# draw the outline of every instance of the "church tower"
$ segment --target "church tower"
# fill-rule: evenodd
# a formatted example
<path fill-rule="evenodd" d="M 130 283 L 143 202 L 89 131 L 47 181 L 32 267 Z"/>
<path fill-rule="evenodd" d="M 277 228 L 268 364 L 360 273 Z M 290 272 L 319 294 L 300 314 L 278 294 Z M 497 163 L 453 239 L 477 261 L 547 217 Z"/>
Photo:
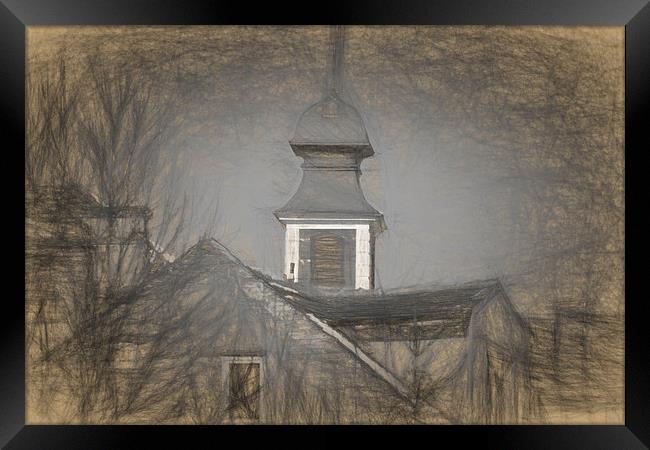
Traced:
<path fill-rule="evenodd" d="M 363 159 L 375 155 L 361 117 L 355 108 L 341 99 L 344 40 L 342 27 L 333 27 L 331 70 L 325 95 L 320 101 L 307 109 L 298 120 L 294 136 L 289 143 L 295 155 L 302 158 L 303 179 L 296 192 L 286 205 L 274 213 L 285 228 L 285 248 L 284 275 L 286 279 L 325 293 L 333 293 L 353 289 L 374 289 L 374 253 L 376 236 L 385 229 L 383 215 L 371 206 L 364 197 L 360 184 L 360 166 Z"/>

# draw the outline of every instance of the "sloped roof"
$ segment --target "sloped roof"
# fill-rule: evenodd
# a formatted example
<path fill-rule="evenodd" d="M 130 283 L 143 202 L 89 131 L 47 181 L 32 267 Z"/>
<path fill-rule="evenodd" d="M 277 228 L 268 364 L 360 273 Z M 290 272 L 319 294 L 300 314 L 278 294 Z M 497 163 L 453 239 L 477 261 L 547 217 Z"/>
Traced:
<path fill-rule="evenodd" d="M 270 287 L 288 303 L 302 312 L 313 315 L 334 328 L 364 330 L 364 333 L 355 333 L 357 338 L 372 335 L 373 327 L 375 336 L 386 331 L 386 326 L 392 327 L 393 339 L 398 339 L 408 333 L 404 328 L 415 322 L 422 326 L 430 338 L 462 337 L 466 336 L 472 315 L 477 306 L 500 294 L 506 296 L 498 279 L 472 282 L 460 285 L 424 289 L 416 287 L 385 293 L 377 291 L 338 297 L 320 297 L 297 290 L 295 286 L 287 282 L 276 280 L 244 264 L 224 246 L 215 240 L 209 239 L 200 243 L 187 253 L 195 256 L 198 251 L 219 251 Z M 183 264 L 184 257 L 180 257 L 178 263 Z"/>
<path fill-rule="evenodd" d="M 307 109 L 298 121 L 294 136 L 289 142 L 295 154 L 303 159 L 303 177 L 297 190 L 285 206 L 275 211 L 275 215 L 282 221 L 282 218 L 301 218 L 329 219 L 336 218 L 371 219 L 378 224 L 381 229 L 385 228 L 382 214 L 370 205 L 364 196 L 359 182 L 361 160 L 374 154 L 362 118 L 355 108 L 341 100 L 336 91 L 332 91 L 320 101 Z"/>
<path fill-rule="evenodd" d="M 159 269 L 148 282 L 149 298 L 169 298 L 169 293 L 187 286 L 200 287 L 208 287 L 207 292 L 214 292 L 212 285 L 221 281 L 221 277 L 238 277 L 237 285 L 244 279 L 253 280 L 267 288 L 273 287 L 268 278 L 244 264 L 224 246 L 212 239 L 203 239 L 187 251 L 173 262 Z M 351 353 L 353 357 L 369 368 L 372 373 L 382 379 L 395 389 L 398 394 L 407 399 L 407 391 L 404 384 L 344 333 L 330 326 L 315 315 L 287 304 L 288 309 L 301 312 L 305 320 L 313 325 L 318 335 L 324 334 L 329 336 Z M 272 305 L 277 301 L 281 302 L 287 300 L 274 289 L 258 290 L 254 288 L 245 291 L 243 298 L 254 300 L 257 305 L 246 302 L 240 302 L 241 305 L 255 308 L 266 303 L 263 307 L 272 314 L 278 314 L 282 317 L 286 317 L 286 310 Z M 206 329 L 202 336 L 210 335 L 205 326 L 219 320 L 219 312 L 213 303 L 204 303 L 208 308 L 201 311 L 197 319 L 204 324 L 193 329 Z M 159 302 L 155 301 L 141 307 L 158 309 Z M 145 310 L 140 310 L 138 317 L 151 317 Z M 191 297 L 194 288 L 189 288 L 185 293 Z M 238 342 L 242 339 L 241 331 L 237 330 Z M 243 297 L 235 297 L 229 299 L 237 302 Z M 251 284 L 246 282 L 242 284 L 251 288 Z M 219 327 L 207 326 L 213 331 Z M 151 321 L 147 319 L 147 325 L 151 325 Z M 290 315 L 294 321 L 296 316 Z M 183 327 L 186 331 L 191 328 Z M 264 292 L 272 294 L 268 296 Z M 210 297 L 200 297 L 205 299 Z"/>
<path fill-rule="evenodd" d="M 390 294 L 382 294 L 376 291 L 363 295 L 343 296 L 328 298 L 309 296 L 305 294 L 293 295 L 286 284 L 274 283 L 276 289 L 291 296 L 290 301 L 297 306 L 320 316 L 336 325 L 351 325 L 419 320 L 458 320 L 462 318 L 468 324 L 473 307 L 493 294 L 499 288 L 497 280 L 490 280 L 454 287 L 449 287 L 433 291 L 414 290 Z"/>
<path fill-rule="evenodd" d="M 498 294 L 504 293 L 498 280 L 487 280 L 456 286 L 439 288 L 434 290 L 425 290 L 416 288 L 385 294 L 373 290 L 366 294 L 326 298 L 313 296 L 299 292 L 286 284 L 274 281 L 269 282 L 286 300 L 297 308 L 317 316 L 332 326 L 353 332 L 357 339 L 389 341 L 411 339 L 415 325 L 420 338 L 435 339 L 463 337 L 467 335 L 472 315 L 478 305 L 489 300 Z"/>
<path fill-rule="evenodd" d="M 362 191 L 357 174 L 353 172 L 339 171 L 311 171 L 304 175 L 300 185 L 296 192 L 286 205 L 274 212 L 277 217 L 308 217 L 317 218 L 322 217 L 329 218 L 333 217 L 370 218 L 375 219 L 383 224 L 382 214 L 369 204 Z"/>
<path fill-rule="evenodd" d="M 367 294 L 333 298 L 317 297 L 300 292 L 288 283 L 275 280 L 246 265 L 224 246 L 213 239 L 203 239 L 172 263 L 160 269 L 153 281 L 158 292 L 167 292 L 177 279 L 191 279 L 193 283 L 213 282 L 219 273 L 255 279 L 274 292 L 277 300 L 284 301 L 293 309 L 301 312 L 325 334 L 333 338 L 378 377 L 384 380 L 409 402 L 409 392 L 406 383 L 388 367 L 379 354 L 373 351 L 374 345 L 382 341 L 397 341 L 408 342 L 411 338 L 413 329 L 424 329 L 425 335 L 419 335 L 420 339 L 466 338 L 474 343 L 488 335 L 508 342 L 507 348 L 523 345 L 524 324 L 505 294 L 499 280 L 490 280 L 443 288 L 410 289 L 382 294 L 375 291 Z M 238 270 L 230 268 L 223 272 L 223 258 L 228 259 Z M 214 264 L 222 267 L 222 272 L 214 271 Z M 473 357 L 473 352 L 465 353 L 461 358 Z M 452 370 L 462 370 L 465 366 L 460 364 Z"/>

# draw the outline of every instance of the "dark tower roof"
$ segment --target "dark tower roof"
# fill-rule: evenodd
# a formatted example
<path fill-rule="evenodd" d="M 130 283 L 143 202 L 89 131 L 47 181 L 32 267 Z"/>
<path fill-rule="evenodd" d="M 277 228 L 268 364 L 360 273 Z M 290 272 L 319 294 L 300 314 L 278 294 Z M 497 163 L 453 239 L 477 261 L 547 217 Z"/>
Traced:
<path fill-rule="evenodd" d="M 297 218 L 328 219 L 337 218 L 364 219 L 375 219 L 381 228 L 385 227 L 382 214 L 370 205 L 365 198 L 359 183 L 359 170 L 349 169 L 349 170 L 333 168 L 327 169 L 310 170 L 305 166 L 311 163 L 307 156 L 303 165 L 303 177 L 300 185 L 293 197 L 289 200 L 285 206 L 275 211 L 277 219 L 288 218 Z M 342 160 L 346 155 L 340 155 Z"/>
<path fill-rule="evenodd" d="M 361 174 L 360 165 L 364 158 L 374 155 L 361 115 L 353 106 L 342 100 L 339 94 L 343 88 L 342 79 L 342 72 L 344 41 L 342 27 L 332 28 L 332 50 L 331 73 L 328 90 L 321 100 L 308 108 L 298 120 L 293 138 L 289 142 L 295 154 L 303 159 L 303 178 L 297 191 L 285 206 L 275 211 L 275 215 L 283 222 L 287 219 L 358 219 L 368 222 L 377 230 L 385 229 L 383 215 L 370 205 L 364 197 L 359 180 Z"/>
<path fill-rule="evenodd" d="M 308 108 L 302 115 L 298 121 L 294 136 L 289 143 L 301 145 L 349 145 L 370 146 L 363 120 L 355 108 L 341 100 L 336 91 L 332 91 L 329 95 L 325 96 L 322 100 Z M 370 152 L 369 156 L 373 154 L 371 147 Z"/>
<path fill-rule="evenodd" d="M 341 100 L 334 90 L 329 95 L 309 108 L 301 117 L 297 125 L 294 137 L 290 142 L 291 147 L 296 155 L 303 158 L 303 177 L 299 188 L 286 205 L 274 213 L 279 218 L 309 218 L 316 219 L 349 218 L 370 220 L 381 229 L 385 227 L 382 214 L 370 205 L 364 197 L 359 180 L 361 174 L 360 165 L 362 160 L 374 154 L 361 117 L 355 108 Z"/>

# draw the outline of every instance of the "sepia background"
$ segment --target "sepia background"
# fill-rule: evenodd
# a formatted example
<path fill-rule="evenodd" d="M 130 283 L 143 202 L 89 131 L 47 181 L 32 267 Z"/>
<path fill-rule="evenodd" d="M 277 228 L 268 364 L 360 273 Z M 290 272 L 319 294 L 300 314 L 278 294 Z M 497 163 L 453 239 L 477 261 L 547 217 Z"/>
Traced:
<path fill-rule="evenodd" d="M 549 421 L 622 423 L 623 403 L 624 154 L 624 29 L 620 27 L 351 27 L 347 27 L 344 72 L 347 98 L 362 114 L 376 156 L 363 161 L 361 182 L 368 201 L 385 215 L 387 230 L 378 237 L 376 251 L 376 288 L 385 289 L 424 284 L 449 284 L 496 277 L 502 279 L 515 306 L 525 316 L 561 319 L 568 309 L 607 318 L 608 330 L 585 333 L 588 345 L 581 344 L 582 356 L 600 367 L 585 395 L 570 388 L 547 402 Z M 220 240 L 248 265 L 281 279 L 284 243 L 282 227 L 271 213 L 289 199 L 301 181 L 300 161 L 287 145 L 300 113 L 322 97 L 326 82 L 329 30 L 325 27 L 29 27 L 27 32 L 28 140 L 36 135 L 41 81 L 58 77 L 65 66 L 65 96 L 78 96 L 81 118 L 101 108 L 92 97 L 98 86 L 115 82 L 109 76 L 99 81 L 91 69 L 100 65 L 113 73 L 132 73 L 144 87 L 156 113 L 168 120 L 164 140 L 157 136 L 155 161 L 141 161 L 151 172 L 151 192 L 155 192 L 153 227 L 160 223 L 161 246 L 165 236 L 161 205 L 184 205 L 184 225 L 165 250 L 173 258 L 206 234 Z M 64 142 L 72 160 L 89 143 L 72 135 Z M 101 200 L 102 185 L 85 179 L 88 189 Z M 56 169 L 35 170 L 33 178 L 56 176 Z M 150 201 L 134 194 L 134 203 Z"/>

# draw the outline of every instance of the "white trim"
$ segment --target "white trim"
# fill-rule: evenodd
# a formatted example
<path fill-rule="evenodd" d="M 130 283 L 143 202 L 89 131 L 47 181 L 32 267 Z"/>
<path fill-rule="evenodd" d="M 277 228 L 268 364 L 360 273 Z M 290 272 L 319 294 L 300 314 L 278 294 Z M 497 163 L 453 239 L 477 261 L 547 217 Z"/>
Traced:
<path fill-rule="evenodd" d="M 294 283 L 298 281 L 299 261 L 299 228 L 293 225 L 287 225 L 285 232 L 285 278 L 289 280 L 293 279 Z M 291 275 L 291 264 L 294 263 L 294 273 Z"/>
<path fill-rule="evenodd" d="M 399 393 L 408 398 L 409 394 L 408 390 L 399 379 L 389 372 L 382 366 L 364 352 L 352 342 L 343 335 L 322 321 L 316 318 L 313 314 L 309 313 L 305 315 L 313 322 L 321 328 L 325 333 L 334 338 L 341 344 L 355 355 L 383 379 L 395 388 Z"/>
<path fill-rule="evenodd" d="M 376 221 L 376 218 L 301 218 L 295 217 L 297 218 L 287 217 L 279 217 L 278 220 L 289 220 L 301 222 L 302 221 L 336 221 L 334 222 L 343 221 Z"/>
<path fill-rule="evenodd" d="M 341 224 L 337 223 L 325 224 L 303 224 L 298 223 L 294 224 L 287 224 L 287 227 L 302 229 L 364 229 L 368 230 L 370 225 L 366 224 Z"/>
<path fill-rule="evenodd" d="M 369 141 L 349 142 L 341 142 L 321 141 L 289 141 L 289 145 L 304 146 L 322 146 L 345 147 L 360 147 L 358 146 L 370 147 L 371 145 Z"/>
<path fill-rule="evenodd" d="M 285 265 L 284 272 L 285 278 L 289 281 L 298 282 L 299 278 L 300 246 L 300 230 L 323 229 L 345 229 L 356 230 L 355 240 L 356 244 L 355 253 L 355 276 L 354 285 L 355 289 L 370 289 L 370 276 L 372 271 L 370 253 L 370 224 L 318 223 L 294 223 L 286 225 L 285 234 Z M 291 264 L 294 263 L 294 273 L 291 275 Z"/>
<path fill-rule="evenodd" d="M 357 228 L 355 242 L 356 242 L 355 265 L 355 289 L 370 289 L 370 270 L 373 270 L 370 266 L 370 235 L 368 227 L 364 228 Z"/>
<path fill-rule="evenodd" d="M 295 294 L 300 294 L 299 292 L 295 290 L 280 284 L 270 281 L 267 283 L 269 284 Z"/>

